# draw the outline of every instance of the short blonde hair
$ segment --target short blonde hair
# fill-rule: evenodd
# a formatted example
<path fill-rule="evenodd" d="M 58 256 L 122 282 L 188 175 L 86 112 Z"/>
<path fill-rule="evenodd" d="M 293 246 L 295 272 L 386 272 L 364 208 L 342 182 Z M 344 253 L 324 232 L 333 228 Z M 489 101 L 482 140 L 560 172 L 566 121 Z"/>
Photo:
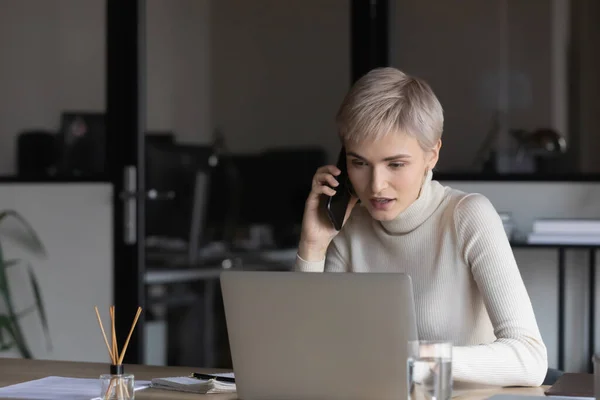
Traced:
<path fill-rule="evenodd" d="M 406 74 L 395 68 L 387 67 L 372 70 L 357 81 L 346 95 L 340 107 L 336 117 L 336 121 L 340 137 L 344 143 L 351 142 L 361 142 L 367 140 L 376 140 L 392 132 L 401 132 L 414 136 L 425 151 L 433 149 L 442 135 L 444 118 L 441 104 L 428 84 L 423 80 Z"/>

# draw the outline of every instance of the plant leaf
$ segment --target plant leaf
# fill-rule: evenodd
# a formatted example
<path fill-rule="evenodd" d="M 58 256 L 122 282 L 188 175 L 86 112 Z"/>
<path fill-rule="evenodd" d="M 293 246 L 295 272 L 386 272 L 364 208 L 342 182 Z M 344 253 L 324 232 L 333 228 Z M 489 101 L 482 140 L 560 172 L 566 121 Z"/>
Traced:
<path fill-rule="evenodd" d="M 0 292 L 3 292 L 8 290 L 8 281 L 6 273 L 6 269 L 13 266 L 18 265 L 19 261 L 20 260 L 9 260 L 3 261 L 2 256 L 2 251 L 0 247 Z"/>
<path fill-rule="evenodd" d="M 11 349 L 15 346 L 14 345 L 13 343 L 6 343 L 4 344 L 0 344 L 0 351 L 6 351 Z"/>
<path fill-rule="evenodd" d="M 6 316 L 0 315 L 0 348 L 2 348 L 7 345 L 5 342 L 4 334 L 3 332 L 5 328 L 4 325 L 6 324 L 2 318 Z"/>
<path fill-rule="evenodd" d="M 15 317 L 19 318 L 27 314 L 37 307 L 46 340 L 46 344 L 48 351 L 51 351 L 52 347 L 50 336 L 48 320 L 43 301 L 40 288 L 38 282 L 31 264 L 27 264 L 29 278 L 35 299 L 35 306 L 23 312 L 21 312 Z M 8 260 L 3 262 L 4 268 L 11 267 L 19 264 L 20 260 L 14 259 L 16 260 Z M 0 343 L 2 343 L 1 336 L 1 331 L 0 334 Z M 6 278 L 4 281 L 9 282 Z"/>
<path fill-rule="evenodd" d="M 14 342 L 20 353 L 23 358 L 32 359 L 33 357 L 31 352 L 27 344 L 19 324 L 18 323 L 18 318 L 15 314 L 13 309 L 9 309 L 9 314 L 8 319 L 10 323 L 10 327 L 9 332 L 13 338 Z"/>
<path fill-rule="evenodd" d="M 21 260 L 17 259 L 9 259 L 11 260 L 6 260 L 1 262 L 3 263 L 5 268 L 8 268 L 13 266 L 18 265 Z"/>
<path fill-rule="evenodd" d="M 0 351 L 10 350 L 14 346 L 15 342 L 14 341 L 15 335 L 11 325 L 10 319 L 5 315 L 0 315 Z M 13 342 L 6 342 L 4 337 L 3 331 L 6 330 L 9 334 L 13 340 Z"/>
<path fill-rule="evenodd" d="M 10 266 L 8 262 L 9 261 L 4 261 L 4 259 L 2 247 L 0 243 L 0 293 L 5 294 L 3 293 L 8 292 L 8 281 L 6 273 L 6 269 Z"/>
<path fill-rule="evenodd" d="M 3 253 L 1 247 L 0 248 L 0 292 L 2 292 L 6 291 L 8 287 L 8 283 L 6 273 L 6 269 L 9 267 L 17 264 L 16 262 L 11 264 L 7 261 L 3 261 Z"/>
<path fill-rule="evenodd" d="M 34 229 L 33 228 L 26 219 L 17 212 L 13 210 L 6 210 L 1 212 L 0 213 L 0 225 L 6 220 L 12 217 L 14 219 L 24 228 L 27 234 L 27 239 L 29 239 L 27 243 L 32 251 L 39 253 L 45 257 L 47 253 L 45 248 Z"/>
<path fill-rule="evenodd" d="M 4 300 L 7 309 L 8 315 L 4 317 L 3 321 L 9 320 L 2 325 L 6 326 L 9 332 L 13 338 L 14 342 L 23 358 L 32 358 L 32 354 L 29 349 L 19 324 L 12 300 L 7 277 L 3 251 L 0 242 L 0 295 Z"/>
<path fill-rule="evenodd" d="M 32 267 L 28 263 L 28 271 L 31 285 L 34 293 L 35 301 L 43 328 L 46 339 L 46 345 L 49 352 L 52 347 L 47 316 L 42 298 L 41 292 L 36 278 Z"/>
<path fill-rule="evenodd" d="M 27 358 L 32 358 L 32 355 L 28 347 L 19 322 L 19 316 L 15 311 L 12 299 L 6 272 L 7 268 L 18 264 L 20 260 L 4 260 L 3 250 L 0 241 L 0 295 L 6 304 L 8 315 L 3 316 L 3 325 L 13 339 L 13 345 L 17 347 L 22 357 Z M 20 235 L 21 243 L 26 245 L 32 252 L 36 252 L 44 256 L 48 256 L 46 250 L 37 234 L 27 220 L 14 210 L 5 210 L 0 213 L 0 225 L 11 217 L 19 223 L 25 232 L 25 236 Z M 41 297 L 39 286 L 31 265 L 28 264 L 28 272 L 40 317 L 46 338 L 48 349 L 51 346 L 49 336 L 49 332 L 47 318 Z M 1 342 L 4 348 L 5 343 Z"/>

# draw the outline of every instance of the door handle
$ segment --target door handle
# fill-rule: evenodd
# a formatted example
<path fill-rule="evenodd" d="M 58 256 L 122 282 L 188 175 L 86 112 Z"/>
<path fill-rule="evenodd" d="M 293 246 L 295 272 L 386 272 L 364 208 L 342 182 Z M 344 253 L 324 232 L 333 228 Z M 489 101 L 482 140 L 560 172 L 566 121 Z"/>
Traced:
<path fill-rule="evenodd" d="M 125 244 L 131 245 L 137 243 L 137 200 L 143 195 L 138 191 L 137 178 L 137 168 L 134 166 L 126 166 L 124 169 L 123 191 L 118 194 L 123 204 L 123 239 Z M 146 192 L 146 198 L 150 200 L 173 200 L 176 196 L 175 191 L 159 191 L 155 189 L 151 189 Z"/>
<path fill-rule="evenodd" d="M 160 192 L 155 189 L 149 189 L 146 194 L 146 198 L 150 200 L 173 200 L 176 196 L 174 191 L 170 191 Z M 122 191 L 119 196 L 122 200 L 129 199 L 134 199 L 138 197 L 138 193 Z"/>
<path fill-rule="evenodd" d="M 155 189 L 149 189 L 146 194 L 146 198 L 152 200 L 173 200 L 176 196 L 174 191 L 166 191 L 162 192 Z"/>

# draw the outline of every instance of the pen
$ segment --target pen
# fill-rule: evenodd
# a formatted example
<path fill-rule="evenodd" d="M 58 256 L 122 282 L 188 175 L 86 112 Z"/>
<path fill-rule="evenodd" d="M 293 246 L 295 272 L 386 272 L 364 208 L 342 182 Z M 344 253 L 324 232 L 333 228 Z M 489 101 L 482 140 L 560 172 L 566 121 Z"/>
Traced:
<path fill-rule="evenodd" d="M 209 374 L 195 373 L 191 373 L 191 377 L 199 379 L 203 379 L 207 380 L 214 379 L 214 380 L 222 382 L 235 383 L 235 378 L 217 376 Z"/>

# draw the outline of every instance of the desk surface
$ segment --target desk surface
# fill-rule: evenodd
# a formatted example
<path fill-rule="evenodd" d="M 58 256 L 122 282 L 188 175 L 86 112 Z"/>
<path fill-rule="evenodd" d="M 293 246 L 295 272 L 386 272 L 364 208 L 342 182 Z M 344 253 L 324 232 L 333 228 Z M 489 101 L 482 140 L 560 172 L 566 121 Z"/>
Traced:
<path fill-rule="evenodd" d="M 58 376 L 88 378 L 96 378 L 106 372 L 107 364 L 58 361 L 28 360 L 18 359 L 0 358 L 0 387 L 6 386 L 26 381 L 42 378 L 48 376 Z M 233 400 L 238 398 L 235 394 L 221 394 L 201 395 L 149 388 L 136 393 L 136 399 L 142 400 L 147 399 L 196 399 L 205 397 L 211 400 Z M 140 380 L 150 380 L 157 377 L 178 376 L 190 374 L 190 368 L 180 367 L 163 367 L 131 365 L 125 367 L 126 372 L 132 373 Z M 495 394 L 513 394 L 543 396 L 544 387 L 536 388 L 509 388 L 476 390 L 467 392 L 454 398 L 458 400 L 480 400 L 485 399 Z"/>
<path fill-rule="evenodd" d="M 97 378 L 107 371 L 108 365 L 100 363 L 91 363 L 56 361 L 31 360 L 0 358 L 0 387 L 6 386 L 26 381 L 38 379 L 50 376 L 59 376 L 81 378 Z M 181 367 L 163 367 L 132 365 L 125 365 L 125 372 L 135 374 L 136 380 L 150 380 L 157 377 L 180 376 L 189 375 L 192 369 Z M 136 400 L 153 399 L 198 399 L 199 395 L 194 394 L 149 388 L 135 393 Z M 232 400 L 238 397 L 234 394 L 212 394 L 206 396 L 210 400 Z"/>

